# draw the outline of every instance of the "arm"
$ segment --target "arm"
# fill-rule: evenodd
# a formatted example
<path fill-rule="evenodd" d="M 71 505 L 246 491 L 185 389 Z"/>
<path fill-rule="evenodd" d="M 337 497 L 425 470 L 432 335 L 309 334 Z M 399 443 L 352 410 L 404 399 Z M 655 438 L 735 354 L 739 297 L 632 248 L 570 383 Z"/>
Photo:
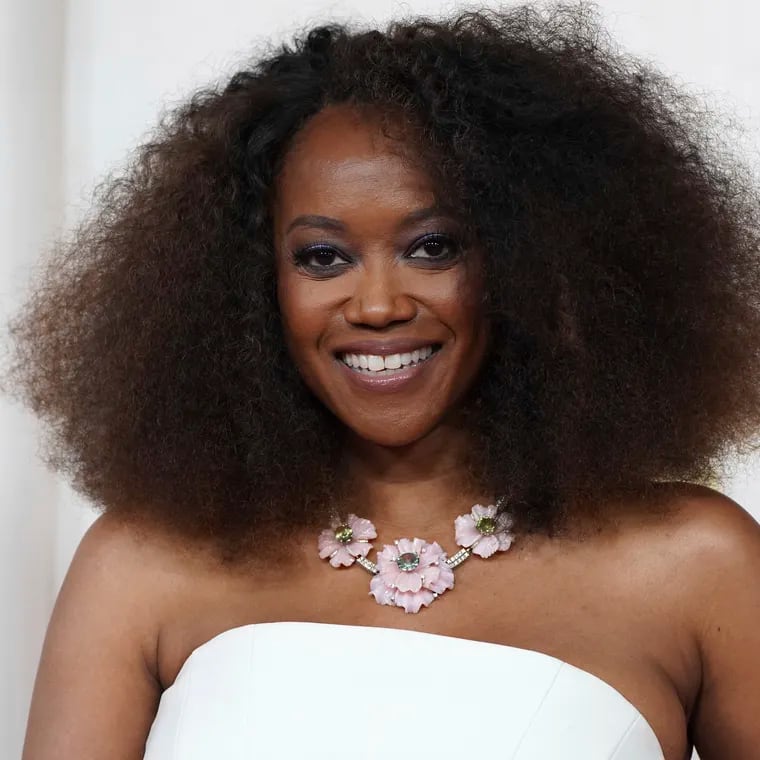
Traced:
<path fill-rule="evenodd" d="M 48 627 L 34 688 L 22 760 L 142 760 L 144 744 L 158 704 L 160 689 L 156 676 L 157 624 L 150 605 L 150 572 L 145 550 L 132 530 L 105 516 L 97 519 L 85 535 L 76 552 L 60 592 Z"/>
<path fill-rule="evenodd" d="M 705 536 L 703 557 L 698 570 L 699 602 L 696 609 L 698 638 L 702 655 L 702 686 L 691 720 L 693 738 L 701 760 L 754 760 L 760 756 L 760 526 L 734 502 L 713 491 L 703 507 Z"/>

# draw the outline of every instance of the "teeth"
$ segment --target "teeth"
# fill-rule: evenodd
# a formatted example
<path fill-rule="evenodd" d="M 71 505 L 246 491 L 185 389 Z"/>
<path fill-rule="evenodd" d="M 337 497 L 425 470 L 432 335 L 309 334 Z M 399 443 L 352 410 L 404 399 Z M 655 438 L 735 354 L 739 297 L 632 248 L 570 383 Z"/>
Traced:
<path fill-rule="evenodd" d="M 433 345 L 406 353 L 387 355 L 386 356 L 345 353 L 341 355 L 341 360 L 348 366 L 361 371 L 378 372 L 388 370 L 396 370 L 422 362 L 433 354 Z"/>

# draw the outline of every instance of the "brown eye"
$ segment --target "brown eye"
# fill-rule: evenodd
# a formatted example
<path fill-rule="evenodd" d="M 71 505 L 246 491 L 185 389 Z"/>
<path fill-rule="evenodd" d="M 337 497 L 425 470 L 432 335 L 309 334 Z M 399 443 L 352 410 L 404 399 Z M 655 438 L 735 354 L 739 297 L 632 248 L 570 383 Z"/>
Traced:
<path fill-rule="evenodd" d="M 458 252 L 456 243 L 447 236 L 440 234 L 431 234 L 416 243 L 412 249 L 412 253 L 409 254 L 409 258 L 428 260 L 448 260 L 454 258 Z"/>
<path fill-rule="evenodd" d="M 304 269 L 312 271 L 337 269 L 342 264 L 349 263 L 336 250 L 330 247 L 322 246 L 310 246 L 293 252 L 293 260 L 296 265 Z"/>
<path fill-rule="evenodd" d="M 337 255 L 334 251 L 326 250 L 318 250 L 320 249 L 310 252 L 307 258 L 307 261 L 312 262 L 319 266 L 328 266 L 334 263 Z"/>

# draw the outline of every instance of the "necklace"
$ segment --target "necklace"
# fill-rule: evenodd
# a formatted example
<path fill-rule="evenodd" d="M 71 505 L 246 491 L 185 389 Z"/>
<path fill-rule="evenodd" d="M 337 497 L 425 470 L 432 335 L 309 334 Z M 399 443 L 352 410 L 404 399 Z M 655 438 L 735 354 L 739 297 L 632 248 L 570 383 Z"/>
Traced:
<path fill-rule="evenodd" d="M 372 521 L 349 513 L 345 521 L 336 516 L 331 523 L 331 527 L 322 531 L 318 539 L 319 556 L 338 568 L 356 563 L 372 574 L 369 595 L 373 596 L 378 604 L 402 607 L 406 613 L 416 613 L 424 606 L 428 606 L 445 591 L 454 587 L 453 570 L 474 554 L 486 559 L 498 551 L 508 551 L 515 537 L 510 531 L 513 521 L 509 514 L 497 512 L 504 499 L 499 499 L 496 504 L 486 505 L 474 504 L 469 514 L 459 516 L 454 520 L 456 544 L 462 547 L 450 558 L 437 542 L 430 543 L 419 538 L 401 538 L 378 553 L 377 564 L 366 558 L 373 545 L 369 540 L 378 537 Z"/>

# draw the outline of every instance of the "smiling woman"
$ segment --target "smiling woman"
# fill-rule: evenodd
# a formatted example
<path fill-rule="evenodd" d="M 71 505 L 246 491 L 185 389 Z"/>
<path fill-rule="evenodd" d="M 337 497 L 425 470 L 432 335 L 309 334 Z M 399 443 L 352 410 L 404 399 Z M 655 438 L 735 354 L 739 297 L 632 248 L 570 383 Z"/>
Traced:
<path fill-rule="evenodd" d="M 455 212 L 442 209 L 430 176 L 404 156 L 403 144 L 383 137 L 380 125 L 349 106 L 326 106 L 302 129 L 296 144 L 287 154 L 275 184 L 273 226 L 279 306 L 291 356 L 311 391 L 338 419 L 349 420 L 347 445 L 352 437 L 394 447 L 407 446 L 431 433 L 447 437 L 447 423 L 483 363 L 488 338 L 483 298 L 482 254 L 460 241 Z"/>
<path fill-rule="evenodd" d="M 48 461 L 104 511 L 77 550 L 50 623 L 30 716 L 24 760 L 304 757 L 462 756 L 475 750 L 511 760 L 683 760 L 696 745 L 704 760 L 751 760 L 760 745 L 760 529 L 738 504 L 699 483 L 719 473 L 725 452 L 750 441 L 760 425 L 760 202 L 749 172 L 722 150 L 706 110 L 644 64 L 618 54 L 584 4 L 538 11 L 529 6 L 391 23 L 385 31 L 319 25 L 239 71 L 223 88 L 199 91 L 164 123 L 127 173 L 105 184 L 92 216 L 55 251 L 34 295 L 13 323 L 17 354 L 5 382 L 49 424 Z"/>

